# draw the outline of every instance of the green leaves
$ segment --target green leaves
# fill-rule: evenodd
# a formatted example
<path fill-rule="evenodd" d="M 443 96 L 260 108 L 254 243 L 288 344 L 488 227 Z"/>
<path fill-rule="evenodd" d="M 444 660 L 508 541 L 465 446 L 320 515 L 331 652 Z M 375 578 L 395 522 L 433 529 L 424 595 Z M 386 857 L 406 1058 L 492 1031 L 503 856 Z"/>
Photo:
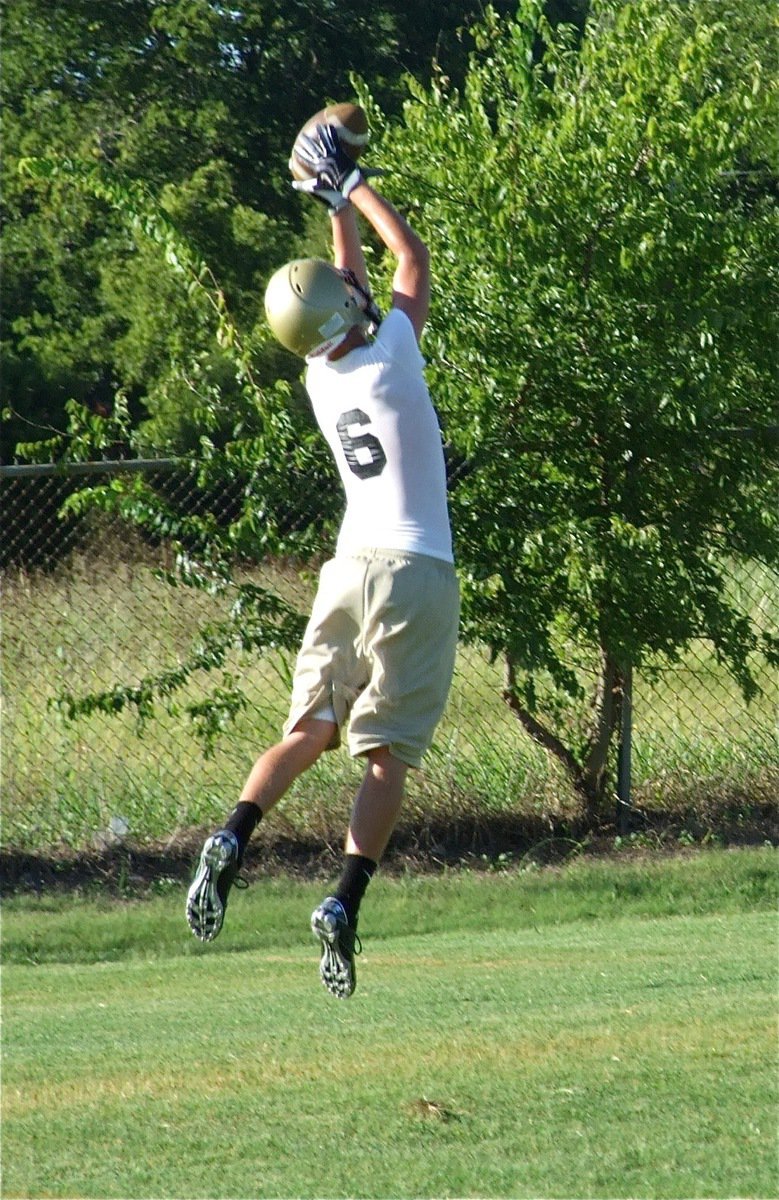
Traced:
<path fill-rule="evenodd" d="M 191 562 L 171 581 L 233 594 L 233 610 L 229 618 L 206 627 L 188 655 L 174 666 L 145 676 L 135 684 L 119 684 L 109 689 L 84 695 L 64 689 L 52 703 L 69 721 L 95 713 L 118 714 L 127 710 L 137 715 L 139 735 L 161 706 L 170 714 L 181 715 L 190 720 L 207 756 L 212 753 L 217 739 L 246 706 L 246 698 L 231 667 L 236 654 L 262 654 L 270 650 L 292 653 L 299 644 L 306 618 L 275 594 L 255 585 L 237 585 Z M 194 676 L 218 672 L 218 681 L 203 699 L 190 700 L 185 699 L 187 685 Z"/>

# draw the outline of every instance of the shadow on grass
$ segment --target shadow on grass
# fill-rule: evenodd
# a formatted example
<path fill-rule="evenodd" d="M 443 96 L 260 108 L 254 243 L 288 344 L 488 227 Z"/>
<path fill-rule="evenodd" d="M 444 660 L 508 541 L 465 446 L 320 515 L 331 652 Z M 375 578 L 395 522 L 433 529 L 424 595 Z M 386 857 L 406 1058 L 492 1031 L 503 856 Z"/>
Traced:
<path fill-rule="evenodd" d="M 779 844 L 779 814 L 775 804 L 732 798 L 727 805 L 656 811 L 634 808 L 621 832 L 606 821 L 594 830 L 582 821 L 523 815 L 484 816 L 465 813 L 397 828 L 382 865 L 384 874 L 433 873 L 456 867 L 490 871 L 528 866 L 555 866 L 582 855 L 594 857 L 624 853 L 669 854 L 696 848 Z M 9 847 L 0 851 L 0 894 L 89 891 L 97 888 L 109 895 L 140 896 L 190 879 L 205 835 L 211 830 L 187 830 L 162 843 L 138 843 L 127 839 L 79 850 L 61 846 L 44 852 L 30 852 Z M 328 840 L 283 837 L 261 826 L 246 854 L 243 871 L 250 879 L 284 874 L 299 879 L 331 878 L 341 862 L 340 835 Z"/>

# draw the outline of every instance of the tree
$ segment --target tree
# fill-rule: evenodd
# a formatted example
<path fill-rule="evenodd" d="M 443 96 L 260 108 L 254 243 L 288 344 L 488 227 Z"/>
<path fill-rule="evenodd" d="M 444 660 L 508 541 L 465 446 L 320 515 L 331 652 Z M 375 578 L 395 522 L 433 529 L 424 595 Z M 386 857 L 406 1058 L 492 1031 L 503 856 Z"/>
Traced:
<path fill-rule="evenodd" d="M 381 145 L 384 162 L 410 164 L 386 178 L 430 242 L 437 279 L 427 350 L 432 384 L 456 456 L 465 466 L 451 500 L 464 591 L 463 633 L 505 663 L 505 700 L 529 734 L 562 761 L 592 820 L 603 813 L 609 751 L 619 724 L 621 695 L 629 668 L 677 658 L 692 638 L 707 637 L 749 698 L 755 686 L 749 663 L 759 639 L 727 590 L 725 563 L 746 555 L 775 563 L 779 555 L 776 473 L 777 218 L 775 165 L 761 160 L 775 121 L 776 80 L 769 71 L 770 22 L 761 5 L 595 0 L 580 49 L 570 27 L 551 28 L 534 0 L 525 0 L 515 20 L 488 12 L 462 91 L 436 79 L 427 89 L 413 86 L 402 126 L 388 126 Z"/>

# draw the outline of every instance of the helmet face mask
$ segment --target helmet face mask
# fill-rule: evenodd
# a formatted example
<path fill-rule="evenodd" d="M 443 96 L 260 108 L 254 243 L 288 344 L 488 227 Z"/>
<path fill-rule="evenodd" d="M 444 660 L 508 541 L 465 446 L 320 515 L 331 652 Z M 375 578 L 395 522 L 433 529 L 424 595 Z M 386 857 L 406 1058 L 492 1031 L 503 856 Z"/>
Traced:
<path fill-rule="evenodd" d="M 365 310 L 365 299 L 334 265 L 318 259 L 298 259 L 286 264 L 274 273 L 265 291 L 265 307 L 267 319 L 276 338 L 291 352 L 308 359 L 330 353 L 342 343 L 353 327 L 367 327 L 370 319 Z"/>
<path fill-rule="evenodd" d="M 382 320 L 382 315 L 375 303 L 371 292 L 361 285 L 355 273 L 349 269 L 343 268 L 338 271 L 344 279 L 358 306 L 363 312 L 365 316 L 365 322 L 371 332 L 375 332 Z"/>

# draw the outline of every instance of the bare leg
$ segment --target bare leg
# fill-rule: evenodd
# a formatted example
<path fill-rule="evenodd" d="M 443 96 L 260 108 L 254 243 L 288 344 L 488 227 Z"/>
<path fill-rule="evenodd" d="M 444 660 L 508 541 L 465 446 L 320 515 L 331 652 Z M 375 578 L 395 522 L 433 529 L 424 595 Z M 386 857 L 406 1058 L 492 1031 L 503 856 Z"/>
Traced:
<path fill-rule="evenodd" d="M 398 818 L 401 808 L 408 765 L 392 755 L 387 747 L 381 747 L 368 753 L 368 762 L 363 780 L 354 802 L 346 842 L 346 853 L 361 855 L 376 862 L 380 861 Z"/>
<path fill-rule="evenodd" d="M 257 805 L 265 815 L 286 792 L 297 777 L 310 767 L 327 747 L 336 728 L 335 723 L 314 718 L 306 718 L 298 723 L 294 730 L 280 742 L 266 750 L 256 761 L 250 772 L 239 800 Z"/>
<path fill-rule="evenodd" d="M 192 932 L 203 941 L 212 941 L 221 930 L 230 889 L 236 877 L 244 848 L 259 817 L 256 808 L 265 813 L 272 808 L 301 773 L 313 764 L 328 745 L 335 730 L 334 722 L 310 718 L 299 722 L 295 729 L 279 743 L 265 751 L 256 761 L 246 782 L 239 801 L 226 826 L 207 839 L 203 848 L 197 873 L 187 895 L 186 917 Z"/>
<path fill-rule="evenodd" d="M 381 859 L 401 809 L 407 765 L 391 755 L 387 746 L 368 752 L 368 760 L 363 780 L 354 802 L 346 842 L 346 862 L 343 876 L 334 895 L 325 899 L 311 916 L 312 929 L 321 946 L 320 976 L 324 985 L 336 997 L 344 999 L 352 994 L 356 985 L 355 954 L 358 944 L 356 936 L 357 914 L 364 889 L 371 876 L 366 859 L 375 864 Z M 360 880 L 360 871 L 366 876 Z"/>

